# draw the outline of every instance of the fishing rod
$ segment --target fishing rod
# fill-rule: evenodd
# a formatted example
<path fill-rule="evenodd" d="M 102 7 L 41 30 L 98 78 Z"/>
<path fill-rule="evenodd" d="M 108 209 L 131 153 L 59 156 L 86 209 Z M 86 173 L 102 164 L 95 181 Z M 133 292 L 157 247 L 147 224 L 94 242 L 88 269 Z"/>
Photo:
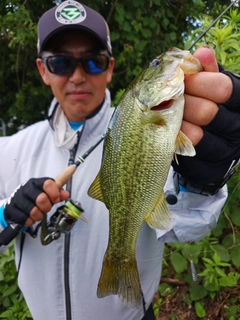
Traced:
<path fill-rule="evenodd" d="M 233 6 L 239 6 L 239 0 L 231 0 L 231 4 L 218 16 L 204 32 L 193 42 L 187 50 L 191 50 L 198 41 L 210 30 L 223 15 Z"/>
<path fill-rule="evenodd" d="M 103 134 L 95 144 L 90 148 L 81 156 L 79 156 L 75 162 L 67 167 L 67 168 L 54 179 L 59 189 L 63 187 L 73 175 L 82 162 L 83 163 L 90 153 L 104 140 L 106 134 Z M 59 231 L 65 232 L 69 230 L 80 216 L 83 211 L 79 205 L 80 204 L 70 201 L 67 205 L 68 210 L 66 215 L 66 211 L 61 215 L 62 219 L 55 222 L 59 225 Z M 0 246 L 5 245 L 5 246 L 9 244 L 22 230 L 25 226 L 14 223 L 10 223 L 8 227 L 3 230 L 0 234 Z M 47 239 L 43 239 L 47 245 L 51 241 L 60 236 L 59 232 L 57 233 L 51 235 L 53 235 L 50 240 L 48 235 Z M 46 214 L 43 218 L 46 219 Z M 71 220 L 71 223 L 68 222 Z"/>

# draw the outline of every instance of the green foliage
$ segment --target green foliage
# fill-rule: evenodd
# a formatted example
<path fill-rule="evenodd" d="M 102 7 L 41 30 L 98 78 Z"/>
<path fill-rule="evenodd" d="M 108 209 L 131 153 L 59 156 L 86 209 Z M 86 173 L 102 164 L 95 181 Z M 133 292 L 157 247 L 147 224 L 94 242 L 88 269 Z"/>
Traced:
<path fill-rule="evenodd" d="M 27 1 L 13 0 L 2 0 L 0 8 L 0 19 L 1 23 L 0 30 L 0 80 L 1 84 L 0 91 L 0 117 L 4 120 L 7 125 L 7 134 L 9 135 L 15 132 L 20 128 L 28 125 L 41 119 L 46 118 L 47 112 L 47 106 L 51 100 L 51 93 L 47 87 L 43 85 L 38 74 L 35 61 L 37 54 L 36 46 L 37 42 L 37 29 L 36 22 L 39 15 L 38 10 L 49 7 L 49 2 L 48 5 L 41 4 L 36 0 L 31 1 L 31 4 Z"/>
<path fill-rule="evenodd" d="M 240 232 L 239 224 L 240 200 L 239 196 L 240 182 L 240 167 L 228 182 L 229 197 L 221 215 L 216 228 L 206 237 L 201 241 L 197 243 L 189 243 L 185 244 L 175 243 L 168 244 L 165 250 L 165 257 L 162 274 L 166 277 L 169 273 L 174 272 L 174 279 L 179 279 L 188 283 L 189 290 L 188 294 L 183 297 L 183 301 L 187 304 L 193 306 L 197 317 L 202 318 L 206 317 L 206 312 L 204 302 L 210 299 L 215 299 L 222 296 L 225 290 L 231 289 L 233 294 L 228 300 L 227 307 L 222 308 L 222 314 L 229 320 L 231 319 L 236 320 L 240 318 L 240 309 L 237 305 L 238 298 L 234 296 L 234 290 L 238 291 L 240 280 L 240 261 L 239 257 L 240 243 Z M 198 281 L 193 281 L 190 266 L 190 260 L 194 261 L 198 277 Z M 164 304 L 164 294 L 159 290 L 162 307 Z M 176 289 L 171 287 L 172 291 L 168 294 L 173 295 L 176 293 Z M 159 312 L 161 313 L 161 307 Z"/>
<path fill-rule="evenodd" d="M 158 301 L 153 304 L 154 315 L 157 316 L 159 313 L 163 299 L 161 298 L 157 300 Z"/>
<path fill-rule="evenodd" d="M 204 307 L 204 303 L 202 302 L 196 302 L 194 306 L 195 306 L 196 314 L 199 318 L 203 318 L 206 314 Z"/>
<path fill-rule="evenodd" d="M 125 91 L 125 89 L 120 89 L 116 94 L 114 100 L 113 98 L 112 103 L 114 107 L 118 106 L 119 102 Z"/>
<path fill-rule="evenodd" d="M 218 291 L 220 290 L 220 286 L 219 279 L 224 278 L 226 277 L 225 270 L 221 267 L 228 267 L 231 265 L 228 263 L 221 262 L 221 260 L 219 256 L 214 251 L 212 259 L 208 258 L 202 258 L 203 261 L 205 266 L 205 269 L 200 273 L 198 275 L 203 277 L 204 278 L 203 283 L 204 288 L 209 291 Z"/>
<path fill-rule="evenodd" d="M 185 257 L 178 252 L 176 251 L 170 255 L 170 260 L 174 268 L 177 273 L 181 273 L 186 269 L 187 265 L 187 261 Z"/>
<path fill-rule="evenodd" d="M 215 26 L 210 29 L 204 37 L 197 43 L 196 48 L 204 44 L 208 44 L 210 46 L 215 50 L 217 59 L 225 68 L 234 72 L 240 73 L 239 57 L 240 47 L 239 39 L 240 35 L 240 18 L 239 9 L 231 9 L 230 12 L 223 16 L 223 18 L 218 21 Z M 190 38 L 185 44 L 186 49 L 190 43 L 197 37 L 202 34 L 202 32 L 210 26 L 214 18 L 210 15 L 202 14 L 197 18 L 201 21 L 201 25 L 202 26 L 193 31 Z M 223 9 L 219 9 L 220 12 Z"/>
<path fill-rule="evenodd" d="M 28 320 L 32 319 L 31 315 L 26 304 L 22 295 L 19 295 L 19 291 L 16 278 L 16 269 L 14 259 L 14 248 L 12 245 L 5 253 L 1 255 L 0 260 L 0 319 L 9 320 L 14 320 L 19 319 L 24 320 Z"/>

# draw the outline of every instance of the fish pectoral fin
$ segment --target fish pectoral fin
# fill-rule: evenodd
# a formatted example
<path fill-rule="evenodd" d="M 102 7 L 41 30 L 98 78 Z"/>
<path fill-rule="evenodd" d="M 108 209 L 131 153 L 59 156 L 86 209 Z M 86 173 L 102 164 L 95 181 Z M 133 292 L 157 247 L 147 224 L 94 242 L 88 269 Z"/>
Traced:
<path fill-rule="evenodd" d="M 100 173 L 98 173 L 98 174 L 93 182 L 90 187 L 88 191 L 88 195 L 93 198 L 100 201 L 104 202 L 104 200 L 102 190 L 100 178 Z"/>
<path fill-rule="evenodd" d="M 148 111 L 143 112 L 143 113 L 141 121 L 143 125 L 150 124 L 155 124 L 161 126 L 166 126 L 166 122 L 164 118 L 160 112 Z"/>
<path fill-rule="evenodd" d="M 184 156 L 195 156 L 196 153 L 191 141 L 190 140 L 182 131 L 179 131 L 175 144 L 175 153 Z"/>
<path fill-rule="evenodd" d="M 152 212 L 151 212 L 145 217 L 145 221 L 152 227 L 158 229 L 165 230 L 169 230 L 172 228 L 171 213 L 168 207 L 168 205 L 163 192 L 162 192 Z"/>

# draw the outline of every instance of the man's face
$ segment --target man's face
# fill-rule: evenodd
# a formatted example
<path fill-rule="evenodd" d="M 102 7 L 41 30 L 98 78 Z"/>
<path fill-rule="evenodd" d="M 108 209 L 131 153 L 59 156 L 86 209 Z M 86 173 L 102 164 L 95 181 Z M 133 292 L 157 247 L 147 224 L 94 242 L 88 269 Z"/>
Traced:
<path fill-rule="evenodd" d="M 111 82 L 114 65 L 114 59 L 111 58 L 108 68 L 105 72 L 93 75 L 85 72 L 79 63 L 71 76 L 61 76 L 53 74 L 49 71 L 40 58 L 37 58 L 37 65 L 41 76 L 45 84 L 50 86 L 54 95 L 63 109 L 68 120 L 76 122 L 80 121 L 84 121 L 86 117 L 93 113 L 97 107 L 101 104 L 104 98 L 107 84 Z M 44 56 L 60 54 L 79 58 L 91 53 L 107 53 L 107 51 L 102 50 L 99 42 L 95 37 L 88 33 L 80 31 L 62 32 L 51 40 L 51 45 L 48 50 L 48 53 L 45 53 Z"/>

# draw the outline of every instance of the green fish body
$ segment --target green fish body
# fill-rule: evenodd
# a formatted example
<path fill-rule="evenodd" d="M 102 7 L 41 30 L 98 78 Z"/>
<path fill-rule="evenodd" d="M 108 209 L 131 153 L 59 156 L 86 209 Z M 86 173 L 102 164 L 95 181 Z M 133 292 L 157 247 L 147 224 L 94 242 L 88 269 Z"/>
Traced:
<path fill-rule="evenodd" d="M 190 141 L 180 130 L 184 107 L 184 74 L 197 72 L 202 70 L 200 62 L 187 51 L 173 48 L 154 59 L 128 87 L 114 113 L 109 125 L 104 145 L 102 164 L 99 173 L 90 187 L 88 194 L 92 197 L 104 202 L 109 211 L 109 238 L 108 247 L 105 254 L 97 292 L 99 298 L 116 293 L 127 306 L 137 308 L 141 307 L 143 297 L 138 272 L 136 257 L 136 244 L 139 232 L 144 220 L 152 227 L 160 229 L 171 229 L 171 215 L 163 191 L 174 154 L 194 156 L 195 151 Z"/>

